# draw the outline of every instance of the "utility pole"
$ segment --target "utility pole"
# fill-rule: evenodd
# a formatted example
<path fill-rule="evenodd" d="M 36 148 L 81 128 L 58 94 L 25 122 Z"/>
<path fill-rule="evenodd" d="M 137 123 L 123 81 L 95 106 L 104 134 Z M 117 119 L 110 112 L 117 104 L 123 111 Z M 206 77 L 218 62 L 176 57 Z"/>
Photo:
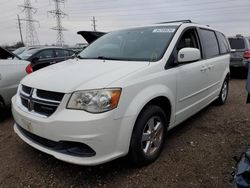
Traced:
<path fill-rule="evenodd" d="M 17 15 L 18 23 L 18 24 L 20 35 L 21 41 L 23 45 L 24 43 L 22 33 L 21 23 L 20 20 L 19 15 Z"/>
<path fill-rule="evenodd" d="M 60 5 L 65 3 L 65 0 L 53 0 L 55 3 L 55 10 L 47 11 L 51 14 L 56 18 L 56 27 L 51 28 L 52 30 L 56 30 L 57 32 L 57 40 L 56 44 L 59 46 L 63 46 L 64 44 L 64 40 L 63 31 L 67 31 L 66 30 L 62 25 L 62 18 L 63 18 L 68 15 L 67 14 L 63 12 L 60 8 Z"/>
<path fill-rule="evenodd" d="M 20 5 L 20 6 L 23 10 L 24 13 L 25 11 L 25 19 L 20 19 L 21 21 L 25 21 L 26 23 L 26 45 L 29 46 L 39 45 L 38 35 L 37 35 L 34 23 L 37 22 L 38 24 L 38 21 L 33 19 L 33 13 L 34 15 L 37 11 L 37 9 L 31 6 L 30 0 L 25 0 L 23 5 Z"/>
<path fill-rule="evenodd" d="M 96 27 L 97 27 L 96 23 L 97 19 L 96 21 L 95 16 L 92 17 L 94 18 L 90 21 L 92 21 L 93 31 L 96 31 Z"/>

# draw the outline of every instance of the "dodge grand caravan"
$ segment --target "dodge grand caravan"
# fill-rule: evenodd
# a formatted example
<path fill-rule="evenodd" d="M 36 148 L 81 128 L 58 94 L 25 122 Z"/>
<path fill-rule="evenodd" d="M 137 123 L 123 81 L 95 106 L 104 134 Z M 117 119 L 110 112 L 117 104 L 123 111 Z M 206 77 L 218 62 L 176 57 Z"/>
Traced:
<path fill-rule="evenodd" d="M 21 81 L 17 94 L 12 100 L 12 111 L 15 119 L 14 130 L 23 141 L 35 148 L 66 162 L 83 165 L 96 165 L 127 155 L 135 165 L 145 165 L 155 161 L 162 151 L 167 131 L 179 124 L 215 100 L 219 104 L 224 104 L 227 98 L 229 77 L 229 48 L 228 41 L 222 33 L 209 27 L 193 23 L 189 21 L 177 21 L 127 29 L 111 32 L 99 38 L 79 54 L 78 58 L 69 60 L 43 69 L 27 76 Z"/>

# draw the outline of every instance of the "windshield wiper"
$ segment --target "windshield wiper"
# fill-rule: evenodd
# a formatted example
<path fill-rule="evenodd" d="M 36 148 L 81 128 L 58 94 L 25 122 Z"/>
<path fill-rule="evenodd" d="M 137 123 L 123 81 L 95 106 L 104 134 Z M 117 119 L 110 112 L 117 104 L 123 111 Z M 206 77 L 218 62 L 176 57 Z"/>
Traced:
<path fill-rule="evenodd" d="M 90 58 L 86 58 L 79 55 L 75 56 L 79 59 L 92 59 Z"/>
<path fill-rule="evenodd" d="M 111 57 L 101 56 L 96 57 L 98 58 L 93 58 L 96 59 L 109 60 L 115 60 L 119 61 L 123 61 L 126 59 L 120 58 Z"/>
<path fill-rule="evenodd" d="M 83 57 L 78 55 L 77 58 L 80 59 L 95 59 L 108 60 L 123 60 L 125 59 L 117 58 L 103 56 L 93 57 Z"/>
<path fill-rule="evenodd" d="M 117 60 L 117 59 L 104 56 L 98 56 L 97 59 L 108 60 Z"/>

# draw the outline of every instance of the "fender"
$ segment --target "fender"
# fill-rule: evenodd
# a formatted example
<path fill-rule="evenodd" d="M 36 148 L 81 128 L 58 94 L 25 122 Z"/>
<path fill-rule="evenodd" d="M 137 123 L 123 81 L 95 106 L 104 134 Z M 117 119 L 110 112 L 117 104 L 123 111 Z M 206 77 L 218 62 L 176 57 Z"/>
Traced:
<path fill-rule="evenodd" d="M 167 86 L 162 85 L 158 84 L 160 85 L 152 85 L 148 87 L 141 90 L 130 102 L 125 109 L 124 113 L 120 111 L 119 115 L 123 114 L 124 121 L 128 121 L 125 119 L 131 119 L 126 117 L 133 117 L 130 123 L 128 125 L 126 122 L 126 126 L 121 126 L 119 139 L 118 143 L 122 143 L 124 149 L 124 147 L 126 148 L 126 152 L 128 152 L 130 144 L 130 141 L 133 129 L 138 116 L 142 110 L 151 100 L 156 98 L 159 97 L 166 97 L 169 101 L 171 106 L 170 125 L 170 126 L 174 123 L 175 117 L 174 119 L 175 109 L 175 103 L 174 94 L 170 91 L 172 90 L 166 87 Z M 118 144 L 118 148 L 122 148 L 119 144 Z M 123 109 L 125 108 L 120 108 Z"/>
<path fill-rule="evenodd" d="M 230 72 L 229 68 L 225 70 L 223 74 L 221 79 L 220 88 L 222 88 L 222 85 L 225 79 L 229 74 L 230 77 Z"/>
<path fill-rule="evenodd" d="M 175 100 L 174 95 L 170 89 L 164 85 L 152 85 L 146 88 L 145 88 L 138 93 L 133 99 L 128 106 L 127 109 L 124 114 L 125 118 L 127 116 L 134 116 L 138 117 L 139 114 L 146 105 L 153 99 L 159 97 L 165 97 L 170 101 L 171 107 L 171 115 L 170 122 L 174 121 L 174 117 L 173 115 L 175 111 Z"/>

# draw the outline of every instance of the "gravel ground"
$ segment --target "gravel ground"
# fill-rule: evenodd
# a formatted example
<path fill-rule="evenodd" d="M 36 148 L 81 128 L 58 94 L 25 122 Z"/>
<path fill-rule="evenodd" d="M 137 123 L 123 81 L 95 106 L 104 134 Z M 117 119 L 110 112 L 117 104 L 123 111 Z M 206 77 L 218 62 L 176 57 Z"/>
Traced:
<path fill-rule="evenodd" d="M 176 187 L 196 187 L 221 188 L 230 186 L 230 174 L 235 163 L 233 159 L 234 156 L 238 156 L 247 148 L 250 138 L 250 121 L 249 117 L 250 111 L 250 106 L 246 104 L 246 91 L 245 89 L 246 81 L 242 79 L 235 79 L 230 81 L 230 91 L 227 103 L 223 106 L 216 106 L 212 104 L 196 115 L 183 123 L 169 133 L 165 147 L 160 158 L 154 163 L 148 166 L 140 168 L 132 167 L 125 157 L 106 164 L 94 167 L 86 167 L 73 165 L 59 161 L 48 155 L 40 152 L 32 148 L 20 140 L 14 132 L 12 127 L 14 122 L 10 112 L 6 110 L 0 113 L 0 187 L 101 187 Z"/>

